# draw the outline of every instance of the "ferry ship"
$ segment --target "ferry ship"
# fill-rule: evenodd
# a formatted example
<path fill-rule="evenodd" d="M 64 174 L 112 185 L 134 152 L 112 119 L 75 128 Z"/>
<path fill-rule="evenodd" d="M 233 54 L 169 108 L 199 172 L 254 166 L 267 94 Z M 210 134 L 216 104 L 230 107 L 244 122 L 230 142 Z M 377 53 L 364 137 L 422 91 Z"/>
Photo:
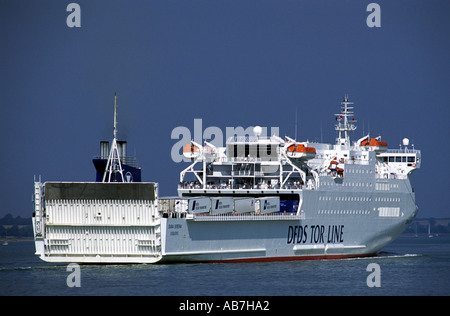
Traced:
<path fill-rule="evenodd" d="M 223 149 L 206 142 L 202 145 L 192 141 L 183 148 L 183 155 L 192 162 L 180 174 L 177 197 L 160 198 L 157 183 L 130 181 L 131 177 L 124 177 L 115 131 L 103 178 L 97 174 L 97 182 L 47 182 L 35 181 L 33 223 L 36 253 L 42 260 L 50 262 L 105 263 L 211 262 L 245 262 L 332 259 L 373 256 L 392 241 L 412 222 L 418 210 L 410 177 L 421 164 L 421 151 L 409 147 L 409 140 L 405 138 L 400 149 L 388 149 L 388 144 L 379 138 L 368 135 L 351 142 L 350 135 L 356 128 L 352 103 L 346 95 L 341 103 L 340 113 L 335 114 L 337 138 L 335 144 L 303 142 L 277 135 L 262 138 L 260 126 L 253 128 L 254 135 L 230 137 Z"/>

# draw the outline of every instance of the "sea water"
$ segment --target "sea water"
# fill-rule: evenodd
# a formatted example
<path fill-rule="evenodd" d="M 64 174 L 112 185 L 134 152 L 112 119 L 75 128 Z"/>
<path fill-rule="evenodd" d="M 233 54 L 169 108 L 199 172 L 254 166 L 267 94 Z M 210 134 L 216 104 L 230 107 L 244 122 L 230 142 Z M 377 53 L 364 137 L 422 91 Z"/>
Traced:
<path fill-rule="evenodd" d="M 175 264 L 91 265 L 79 265 L 79 286 L 70 287 L 73 270 L 67 268 L 67 264 L 55 264 L 43 262 L 34 255 L 34 242 L 11 242 L 6 246 L 0 245 L 0 295 L 152 295 L 175 296 L 296 296 L 319 295 L 450 295 L 450 236 L 431 237 L 400 237 L 385 249 L 376 257 L 355 259 L 258 263 L 200 264 Z M 372 272 L 368 267 L 372 262 L 379 266 L 378 276 L 379 286 L 368 287 Z"/>

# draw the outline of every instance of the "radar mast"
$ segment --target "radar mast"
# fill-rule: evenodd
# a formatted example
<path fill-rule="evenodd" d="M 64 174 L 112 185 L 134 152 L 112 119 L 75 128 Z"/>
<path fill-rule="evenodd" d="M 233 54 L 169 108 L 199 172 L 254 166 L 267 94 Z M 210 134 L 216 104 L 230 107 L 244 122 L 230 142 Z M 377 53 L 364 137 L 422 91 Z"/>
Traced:
<path fill-rule="evenodd" d="M 111 148 L 106 166 L 104 173 L 102 182 L 117 182 L 116 176 L 117 172 L 120 176 L 121 182 L 125 182 L 124 179 L 122 165 L 121 161 L 118 147 L 117 142 L 117 96 L 115 92 L 114 101 L 114 116 L 113 135 L 113 139 Z"/>
<path fill-rule="evenodd" d="M 356 125 L 353 125 L 356 121 L 354 117 L 353 106 L 353 102 L 350 101 L 348 95 L 345 95 L 343 100 L 341 103 L 341 113 L 335 114 L 337 122 L 335 126 L 335 130 L 338 131 L 338 137 L 336 140 L 337 145 L 350 145 L 350 141 L 349 132 L 356 130 Z"/>

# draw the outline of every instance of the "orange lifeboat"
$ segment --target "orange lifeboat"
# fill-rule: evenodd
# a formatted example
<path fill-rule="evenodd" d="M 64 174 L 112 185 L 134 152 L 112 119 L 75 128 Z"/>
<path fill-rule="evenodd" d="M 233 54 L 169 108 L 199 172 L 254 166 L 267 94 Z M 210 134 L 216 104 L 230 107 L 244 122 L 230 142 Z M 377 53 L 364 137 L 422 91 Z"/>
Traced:
<path fill-rule="evenodd" d="M 365 139 L 361 142 L 361 146 L 367 146 L 371 148 L 376 151 L 383 151 L 387 150 L 388 145 L 387 142 L 379 140 L 376 138 L 367 139 L 369 138 Z"/>
<path fill-rule="evenodd" d="M 186 158 L 190 159 L 194 159 L 198 157 L 200 153 L 200 151 L 198 147 L 192 144 L 188 144 L 184 146 L 183 151 L 183 156 Z"/>
<path fill-rule="evenodd" d="M 314 147 L 309 147 L 302 144 L 293 144 L 287 148 L 287 156 L 291 158 L 295 158 L 299 159 L 308 160 L 314 158 L 316 154 L 316 151 Z"/>

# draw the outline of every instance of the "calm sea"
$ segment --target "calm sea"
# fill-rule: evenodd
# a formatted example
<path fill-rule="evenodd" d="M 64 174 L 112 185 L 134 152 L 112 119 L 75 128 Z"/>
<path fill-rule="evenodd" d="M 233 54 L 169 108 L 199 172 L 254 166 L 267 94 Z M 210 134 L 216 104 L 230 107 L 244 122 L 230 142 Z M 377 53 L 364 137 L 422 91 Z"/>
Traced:
<path fill-rule="evenodd" d="M 450 236 L 440 236 L 435 238 L 421 237 L 401 237 L 384 249 L 378 257 L 372 258 L 344 260 L 227 264 L 182 264 L 160 265 L 82 265 L 80 269 L 80 287 L 68 287 L 66 281 L 71 271 L 66 271 L 67 265 L 46 264 L 34 256 L 34 244 L 30 242 L 13 242 L 6 246 L 0 245 L 0 295 L 131 295 L 222 296 L 279 296 L 330 295 L 450 295 Z M 366 281 L 370 273 L 366 269 L 370 263 L 377 263 L 380 268 L 380 287 L 368 287 Z"/>

